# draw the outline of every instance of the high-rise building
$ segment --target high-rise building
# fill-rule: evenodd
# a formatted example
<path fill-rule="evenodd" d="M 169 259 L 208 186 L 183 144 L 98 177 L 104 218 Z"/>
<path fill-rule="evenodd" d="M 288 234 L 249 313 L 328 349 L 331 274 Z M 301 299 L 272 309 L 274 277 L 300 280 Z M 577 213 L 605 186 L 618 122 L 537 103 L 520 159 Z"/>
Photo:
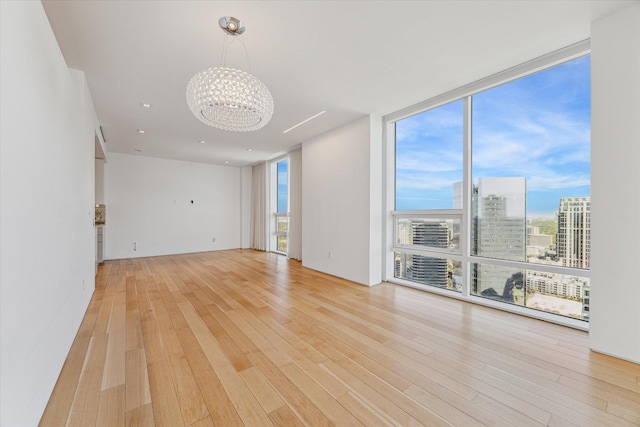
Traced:
<path fill-rule="evenodd" d="M 473 211 L 477 212 L 473 225 L 476 242 L 474 242 L 475 255 L 505 260 L 526 261 L 526 179 L 522 177 L 489 177 L 478 179 L 477 196 L 473 199 L 477 206 L 473 206 Z M 522 298 L 514 299 L 513 294 L 513 289 L 508 289 L 509 280 L 518 273 L 511 268 L 485 264 L 475 265 L 472 289 L 474 293 L 486 296 L 506 299 L 510 302 L 521 303 Z"/>
<path fill-rule="evenodd" d="M 558 214 L 557 251 L 557 255 L 563 266 L 577 268 L 589 268 L 590 252 L 590 197 L 568 197 L 560 199 Z"/>
<path fill-rule="evenodd" d="M 418 255 L 411 255 L 411 269 L 407 271 L 407 275 L 410 280 L 429 285 L 443 288 L 447 288 L 448 278 L 448 273 L 447 260 L 443 259 Z M 450 237 L 449 228 L 438 222 L 412 221 L 413 237 L 413 245 L 422 245 L 434 248 L 448 248 Z"/>

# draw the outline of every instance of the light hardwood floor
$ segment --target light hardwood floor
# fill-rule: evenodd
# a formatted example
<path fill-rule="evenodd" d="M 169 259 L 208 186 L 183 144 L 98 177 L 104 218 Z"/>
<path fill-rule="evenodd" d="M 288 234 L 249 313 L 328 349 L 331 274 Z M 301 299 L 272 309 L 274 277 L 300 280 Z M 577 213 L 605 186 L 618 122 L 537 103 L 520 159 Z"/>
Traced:
<path fill-rule="evenodd" d="M 106 262 L 99 271 L 96 290 L 40 424 L 44 426 L 118 426 L 122 425 L 207 426 L 385 425 L 526 426 L 534 425 L 623 426 L 640 425 L 640 366 L 588 351 L 586 333 L 386 283 L 370 288 L 309 270 L 279 255 L 249 250 L 234 250 Z"/>

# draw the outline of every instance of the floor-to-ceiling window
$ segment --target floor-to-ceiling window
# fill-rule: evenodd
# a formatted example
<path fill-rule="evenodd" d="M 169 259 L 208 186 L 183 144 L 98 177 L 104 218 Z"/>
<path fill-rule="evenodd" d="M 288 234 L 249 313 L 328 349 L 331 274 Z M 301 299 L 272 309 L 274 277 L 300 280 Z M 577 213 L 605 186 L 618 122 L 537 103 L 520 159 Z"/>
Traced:
<path fill-rule="evenodd" d="M 575 320 L 587 321 L 589 312 L 590 195 L 590 57 L 584 44 L 538 60 L 427 102 L 415 110 L 386 118 L 388 135 L 395 157 L 390 175 L 395 178 L 392 252 L 389 256 L 387 279 L 495 306 L 508 305 L 511 310 L 540 316 L 575 325 Z"/>
<path fill-rule="evenodd" d="M 287 254 L 288 246 L 289 212 L 288 158 L 285 158 L 272 163 L 271 186 L 271 191 L 272 195 L 271 199 L 272 225 L 272 231 L 271 245 L 272 251 L 284 254 Z"/>
<path fill-rule="evenodd" d="M 461 99 L 406 118 L 395 123 L 396 182 L 395 189 L 396 197 L 394 270 L 394 277 L 422 284 L 458 292 L 462 290 L 461 253 L 460 239 L 462 216 L 461 209 L 454 209 L 457 202 L 452 193 L 452 187 L 463 180 L 463 143 L 464 105 Z"/>

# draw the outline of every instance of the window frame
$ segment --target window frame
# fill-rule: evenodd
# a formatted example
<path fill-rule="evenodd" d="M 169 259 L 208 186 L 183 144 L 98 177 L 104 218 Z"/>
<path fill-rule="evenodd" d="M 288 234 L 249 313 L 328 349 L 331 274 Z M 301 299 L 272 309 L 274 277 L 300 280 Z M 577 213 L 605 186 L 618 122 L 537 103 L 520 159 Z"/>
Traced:
<path fill-rule="evenodd" d="M 403 109 L 383 117 L 383 136 L 385 193 L 383 198 L 384 206 L 383 218 L 386 218 L 383 232 L 384 246 L 382 276 L 383 280 L 519 314 L 548 321 L 583 330 L 589 330 L 588 316 L 583 320 L 501 302 L 472 294 L 470 287 L 470 268 L 473 263 L 480 263 L 550 273 L 573 275 L 590 279 L 590 270 L 518 261 L 512 261 L 488 258 L 471 254 L 471 191 L 472 187 L 471 164 L 471 130 L 472 96 L 478 93 L 555 66 L 590 54 L 590 40 L 586 40 L 532 60 L 409 107 Z M 444 210 L 396 211 L 395 130 L 395 123 L 401 120 L 458 100 L 463 100 L 463 202 L 462 209 Z M 444 212 L 461 216 L 460 243 L 460 254 L 397 244 L 397 219 L 409 215 L 419 215 L 423 217 L 441 218 Z M 401 252 L 447 259 L 460 259 L 462 263 L 463 285 L 461 293 L 420 284 L 394 277 L 394 256 L 395 252 Z"/>

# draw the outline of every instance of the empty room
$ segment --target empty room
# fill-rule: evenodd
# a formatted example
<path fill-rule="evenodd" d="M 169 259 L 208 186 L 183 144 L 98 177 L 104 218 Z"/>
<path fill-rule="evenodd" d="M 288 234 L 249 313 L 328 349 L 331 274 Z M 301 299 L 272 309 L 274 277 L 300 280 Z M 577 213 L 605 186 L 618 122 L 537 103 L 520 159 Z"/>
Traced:
<path fill-rule="evenodd" d="M 321 425 L 406 426 L 640 426 L 640 289 L 630 268 L 640 263 L 640 2 L 636 0 L 230 1 L 1 0 L 0 9 L 0 426 L 317 426 Z"/>

